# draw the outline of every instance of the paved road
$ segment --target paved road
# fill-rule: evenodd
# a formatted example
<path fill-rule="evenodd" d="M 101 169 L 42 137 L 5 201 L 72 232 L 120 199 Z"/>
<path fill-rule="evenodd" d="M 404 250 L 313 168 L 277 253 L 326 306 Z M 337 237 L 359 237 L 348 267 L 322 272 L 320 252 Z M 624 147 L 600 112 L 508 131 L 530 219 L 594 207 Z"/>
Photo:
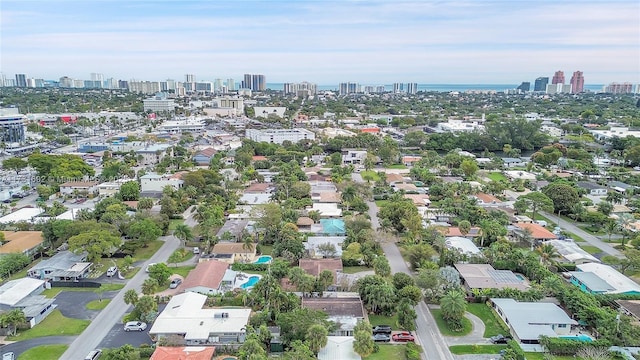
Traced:
<path fill-rule="evenodd" d="M 141 286 L 147 275 L 144 271 L 139 271 L 127 284 L 112 300 L 102 312 L 96 317 L 85 331 L 76 339 L 62 356 L 60 360 L 76 360 L 84 358 L 88 352 L 98 347 L 98 346 L 116 324 L 120 322 L 129 307 L 123 302 L 124 294 L 127 290 L 132 289 L 139 291 Z M 172 236 L 160 237 L 165 243 L 152 257 L 143 264 L 143 268 L 149 263 L 153 263 L 166 262 L 168 258 L 180 245 L 180 241 L 176 238 Z"/>
<path fill-rule="evenodd" d="M 541 215 L 551 220 L 556 224 L 559 224 L 559 226 L 567 231 L 577 235 L 586 241 L 587 243 L 600 249 L 607 254 L 612 255 L 618 257 L 625 257 L 622 253 L 609 244 L 601 240 L 597 237 L 581 229 L 573 223 L 565 220 L 566 219 L 559 218 L 556 215 L 545 212 L 541 212 Z"/>
<path fill-rule="evenodd" d="M 0 349 L 0 353 L 13 352 L 17 358 L 25 351 L 38 346 L 44 345 L 65 344 L 71 344 L 77 336 L 47 336 L 45 337 L 35 338 L 12 343 L 4 346 Z M 83 357 L 76 358 L 81 360 L 87 354 L 84 354 Z"/>
<path fill-rule="evenodd" d="M 415 308 L 417 313 L 416 324 L 417 329 L 415 333 L 423 349 L 422 358 L 430 360 L 434 359 L 443 360 L 453 360 L 454 358 L 438 329 L 435 320 L 424 302 L 420 302 L 420 304 Z M 399 272 L 408 274 L 412 273 L 402 257 L 398 248 L 395 243 L 390 242 L 382 243 L 382 248 L 388 260 L 393 274 Z M 375 202 L 368 201 L 369 210 L 368 213 L 371 219 L 372 226 L 375 230 L 379 228 L 379 221 L 377 216 L 378 208 Z M 352 180 L 359 182 L 364 182 L 359 173 L 352 173 Z"/>

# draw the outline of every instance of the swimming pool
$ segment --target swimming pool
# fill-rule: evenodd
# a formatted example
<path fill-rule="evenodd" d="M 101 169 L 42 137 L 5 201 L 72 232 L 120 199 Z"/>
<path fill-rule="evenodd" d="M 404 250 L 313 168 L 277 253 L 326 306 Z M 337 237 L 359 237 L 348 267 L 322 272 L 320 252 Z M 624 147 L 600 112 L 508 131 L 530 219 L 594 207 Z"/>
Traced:
<path fill-rule="evenodd" d="M 264 255 L 266 256 L 261 256 L 252 263 L 257 264 L 267 264 L 271 263 L 272 259 L 272 257 L 268 255 Z"/>
<path fill-rule="evenodd" d="M 516 278 L 517 278 L 522 281 L 526 281 L 525 280 L 524 276 L 523 276 L 519 274 L 515 274 Z"/>
<path fill-rule="evenodd" d="M 593 340 L 591 337 L 585 334 L 579 334 L 575 335 L 565 336 L 560 336 L 560 338 L 564 339 L 568 339 L 580 341 L 585 342 L 592 342 Z"/>
<path fill-rule="evenodd" d="M 247 282 L 239 286 L 243 289 L 246 289 L 254 286 L 260 279 L 260 277 L 258 276 L 250 276 Z"/>

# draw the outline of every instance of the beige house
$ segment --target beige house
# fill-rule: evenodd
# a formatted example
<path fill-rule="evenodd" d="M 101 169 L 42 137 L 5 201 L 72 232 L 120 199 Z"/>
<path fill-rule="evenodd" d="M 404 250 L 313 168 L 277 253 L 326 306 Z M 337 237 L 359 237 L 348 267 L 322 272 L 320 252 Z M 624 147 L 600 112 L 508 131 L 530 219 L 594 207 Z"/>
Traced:
<path fill-rule="evenodd" d="M 236 262 L 243 263 L 250 263 L 254 261 L 256 257 L 256 249 L 255 245 L 250 248 L 246 248 L 243 243 L 231 242 L 219 242 L 213 247 L 212 254 L 214 259 L 227 263 L 232 264 Z"/>
<path fill-rule="evenodd" d="M 99 182 L 95 181 L 73 181 L 69 182 L 66 182 L 60 185 L 60 193 L 64 195 L 73 195 L 75 194 L 87 196 L 87 195 L 96 193 Z"/>
<path fill-rule="evenodd" d="M 37 253 L 38 249 L 42 244 L 44 242 L 41 231 L 2 231 L 6 240 L 0 247 L 0 255 L 15 253 L 22 253 L 32 258 Z"/>

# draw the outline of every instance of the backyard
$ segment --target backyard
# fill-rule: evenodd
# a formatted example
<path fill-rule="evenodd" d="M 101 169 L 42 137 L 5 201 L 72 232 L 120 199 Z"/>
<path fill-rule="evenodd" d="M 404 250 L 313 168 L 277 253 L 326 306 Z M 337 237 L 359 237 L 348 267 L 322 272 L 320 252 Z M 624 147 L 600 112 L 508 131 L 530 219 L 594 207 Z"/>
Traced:
<path fill-rule="evenodd" d="M 500 172 L 492 172 L 487 174 L 487 177 L 493 181 L 499 182 L 502 181 L 507 181 L 507 178 Z"/>

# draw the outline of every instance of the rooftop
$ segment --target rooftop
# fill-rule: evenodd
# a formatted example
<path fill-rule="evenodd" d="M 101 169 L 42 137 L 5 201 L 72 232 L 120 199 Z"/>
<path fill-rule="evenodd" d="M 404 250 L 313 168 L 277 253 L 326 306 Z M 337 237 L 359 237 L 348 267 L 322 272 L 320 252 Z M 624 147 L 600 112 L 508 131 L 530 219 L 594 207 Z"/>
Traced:
<path fill-rule="evenodd" d="M 572 319 L 557 305 L 552 303 L 536 302 L 520 302 L 510 299 L 492 298 L 491 301 L 499 307 L 509 322 L 510 326 L 514 331 L 519 339 L 524 340 L 536 340 L 543 335 L 553 337 L 557 336 L 550 324 L 562 324 L 579 325 L 576 321 Z"/>
<path fill-rule="evenodd" d="M 246 254 L 255 253 L 255 246 L 253 249 L 249 249 L 243 248 L 243 243 L 227 242 L 218 242 L 213 248 L 212 252 L 215 254 L 235 254 L 244 253 Z"/>
<path fill-rule="evenodd" d="M 552 239 L 557 239 L 557 236 L 548 230 L 544 227 L 540 225 L 531 223 L 518 223 L 514 225 L 518 227 L 523 230 L 528 229 L 531 233 L 532 238 L 535 239 L 547 240 Z"/>
<path fill-rule="evenodd" d="M 327 336 L 327 345 L 321 349 L 317 356 L 319 360 L 361 360 L 361 358 L 358 354 L 354 352 L 353 347 L 354 337 L 344 336 Z"/>
<path fill-rule="evenodd" d="M 182 289 L 187 289 L 198 287 L 204 287 L 214 289 L 218 289 L 227 269 L 230 266 L 226 263 L 215 260 L 205 261 L 199 262 L 193 270 L 189 272 L 182 285 Z"/>
<path fill-rule="evenodd" d="M 553 246 L 562 257 L 571 262 L 579 262 L 584 261 L 599 262 L 601 261 L 581 248 L 574 242 L 570 241 L 556 240 L 545 241 L 545 244 L 549 244 Z"/>
<path fill-rule="evenodd" d="M 606 293 L 640 294 L 640 285 L 619 272 L 610 266 L 599 263 L 586 263 L 575 266 L 582 272 L 595 274 L 594 275 L 606 284 L 610 285 L 611 289 Z M 598 284 L 603 285 L 599 282 Z"/>
<path fill-rule="evenodd" d="M 32 249 L 43 243 L 42 231 L 2 231 L 7 242 L 0 247 L 0 254 L 19 253 Z"/>
<path fill-rule="evenodd" d="M 524 280 L 518 277 L 511 270 L 495 270 L 490 264 L 465 264 L 459 263 L 454 265 L 469 288 L 473 289 L 476 288 L 495 288 L 497 289 L 512 288 L 524 291 L 529 289 L 530 285 Z"/>
<path fill-rule="evenodd" d="M 472 240 L 462 237 L 448 237 L 445 242 L 448 247 L 458 249 L 461 253 L 466 254 L 479 254 L 480 252 L 479 248 L 474 244 Z"/>
<path fill-rule="evenodd" d="M 35 279 L 27 277 L 9 281 L 0 287 L 0 304 L 4 305 L 13 306 L 19 302 L 39 288 L 44 288 L 44 280 Z"/>
<path fill-rule="evenodd" d="M 328 270 L 334 272 L 334 279 L 337 278 L 336 273 L 343 270 L 342 259 L 299 259 L 299 267 L 303 269 L 307 273 L 313 276 L 317 276 L 324 270 Z"/>
<path fill-rule="evenodd" d="M 346 316 L 358 318 L 365 318 L 365 313 L 361 299 L 359 297 L 329 298 L 313 298 L 303 297 L 301 305 L 302 308 L 306 308 L 323 311 L 330 316 Z"/>
<path fill-rule="evenodd" d="M 198 347 L 194 346 L 186 347 L 170 347 L 158 346 L 149 360 L 211 360 L 215 352 L 215 347 L 211 346 L 202 346 Z"/>

